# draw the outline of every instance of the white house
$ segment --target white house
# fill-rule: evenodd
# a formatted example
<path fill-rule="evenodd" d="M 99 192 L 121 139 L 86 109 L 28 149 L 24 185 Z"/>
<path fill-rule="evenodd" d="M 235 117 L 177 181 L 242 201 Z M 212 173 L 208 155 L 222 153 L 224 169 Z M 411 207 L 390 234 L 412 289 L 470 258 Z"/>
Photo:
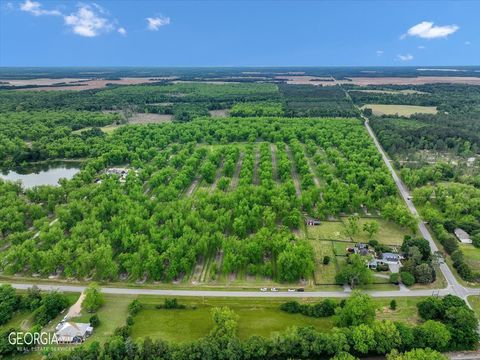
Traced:
<path fill-rule="evenodd" d="M 59 343 L 78 343 L 82 342 L 92 334 L 93 330 L 89 323 L 62 322 L 57 327 L 56 332 L 56 336 Z"/>
<path fill-rule="evenodd" d="M 472 239 L 471 241 L 469 234 L 462 229 L 461 228 L 457 228 L 453 230 L 455 235 L 461 243 L 470 244 L 472 243 Z"/>

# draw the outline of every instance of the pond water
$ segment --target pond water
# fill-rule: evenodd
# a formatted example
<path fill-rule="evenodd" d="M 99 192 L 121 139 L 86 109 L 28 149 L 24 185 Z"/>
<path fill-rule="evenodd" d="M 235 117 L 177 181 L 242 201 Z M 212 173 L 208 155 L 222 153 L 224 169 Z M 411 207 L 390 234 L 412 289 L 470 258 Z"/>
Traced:
<path fill-rule="evenodd" d="M 14 168 L 7 170 L 0 170 L 0 178 L 7 180 L 14 181 L 21 180 L 23 188 L 31 188 L 40 185 L 58 185 L 58 180 L 61 178 L 71 179 L 74 175 L 80 171 L 81 162 L 49 162 L 47 163 L 37 164 Z"/>

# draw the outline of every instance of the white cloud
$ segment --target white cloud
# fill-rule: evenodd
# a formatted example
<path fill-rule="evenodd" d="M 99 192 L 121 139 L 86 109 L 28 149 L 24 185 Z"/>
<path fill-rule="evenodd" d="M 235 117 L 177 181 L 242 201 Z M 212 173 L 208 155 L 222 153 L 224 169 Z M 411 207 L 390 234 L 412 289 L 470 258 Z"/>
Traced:
<path fill-rule="evenodd" d="M 150 18 L 151 17 L 146 18 L 147 22 L 147 28 L 152 31 L 156 31 L 159 30 L 160 27 L 170 24 L 170 18 L 168 17 L 162 17 L 164 16 L 160 17 Z"/>
<path fill-rule="evenodd" d="M 78 11 L 67 16 L 64 16 L 64 20 L 66 25 L 71 27 L 73 32 L 78 35 L 86 37 L 93 37 L 97 36 L 102 33 L 111 31 L 114 27 L 112 23 L 108 19 L 103 17 L 99 13 L 98 14 L 92 6 L 82 4 L 79 7 Z M 98 6 L 94 7 L 98 10 Z"/>
<path fill-rule="evenodd" d="M 126 29 L 122 27 L 120 27 L 117 29 L 118 33 L 120 33 L 122 35 L 126 35 L 127 33 Z"/>
<path fill-rule="evenodd" d="M 377 57 L 378 56 L 379 56 L 383 55 L 384 51 L 382 50 L 376 50 Z"/>
<path fill-rule="evenodd" d="M 397 54 L 397 58 L 401 61 L 410 61 L 414 59 L 413 55 L 409 54 L 403 55 L 399 54 L 398 56 Z"/>
<path fill-rule="evenodd" d="M 465 41 L 464 44 L 468 46 L 469 45 L 471 45 L 471 42 L 469 41 Z"/>
<path fill-rule="evenodd" d="M 20 10 L 25 12 L 29 12 L 35 16 L 50 15 L 56 16 L 60 16 L 62 14 L 57 10 L 48 10 L 42 9 L 42 5 L 38 2 L 29 0 L 26 0 L 24 3 L 20 4 Z"/>
<path fill-rule="evenodd" d="M 418 49 L 422 50 L 426 49 L 426 47 L 422 45 L 421 45 L 417 47 Z"/>
<path fill-rule="evenodd" d="M 427 39 L 444 38 L 456 32 L 460 28 L 456 25 L 435 26 L 433 22 L 424 21 L 420 23 L 409 28 L 407 32 L 399 37 L 402 39 L 406 38 L 407 36 L 418 37 Z"/>

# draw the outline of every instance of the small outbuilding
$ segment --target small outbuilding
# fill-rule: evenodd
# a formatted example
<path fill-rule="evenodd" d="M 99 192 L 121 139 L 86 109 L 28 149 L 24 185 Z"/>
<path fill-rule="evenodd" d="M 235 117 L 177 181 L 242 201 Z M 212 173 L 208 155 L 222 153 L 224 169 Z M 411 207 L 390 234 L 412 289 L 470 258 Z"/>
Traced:
<path fill-rule="evenodd" d="M 454 228 L 454 233 L 457 238 L 461 243 L 470 244 L 472 243 L 472 239 L 471 241 L 469 234 L 467 232 L 460 228 L 456 228 L 455 230 Z"/>

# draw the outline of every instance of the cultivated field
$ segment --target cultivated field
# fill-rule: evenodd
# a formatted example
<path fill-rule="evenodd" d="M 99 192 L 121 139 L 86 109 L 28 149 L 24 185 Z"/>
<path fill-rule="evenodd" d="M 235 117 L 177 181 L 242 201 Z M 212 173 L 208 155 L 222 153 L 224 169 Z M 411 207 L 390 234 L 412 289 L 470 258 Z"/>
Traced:
<path fill-rule="evenodd" d="M 399 105 L 374 104 L 367 104 L 361 107 L 363 108 L 361 109 L 368 108 L 372 109 L 373 113 L 378 116 L 387 115 L 396 115 L 409 117 L 415 113 L 419 113 L 436 114 L 437 111 L 436 107 L 430 106 Z"/>

